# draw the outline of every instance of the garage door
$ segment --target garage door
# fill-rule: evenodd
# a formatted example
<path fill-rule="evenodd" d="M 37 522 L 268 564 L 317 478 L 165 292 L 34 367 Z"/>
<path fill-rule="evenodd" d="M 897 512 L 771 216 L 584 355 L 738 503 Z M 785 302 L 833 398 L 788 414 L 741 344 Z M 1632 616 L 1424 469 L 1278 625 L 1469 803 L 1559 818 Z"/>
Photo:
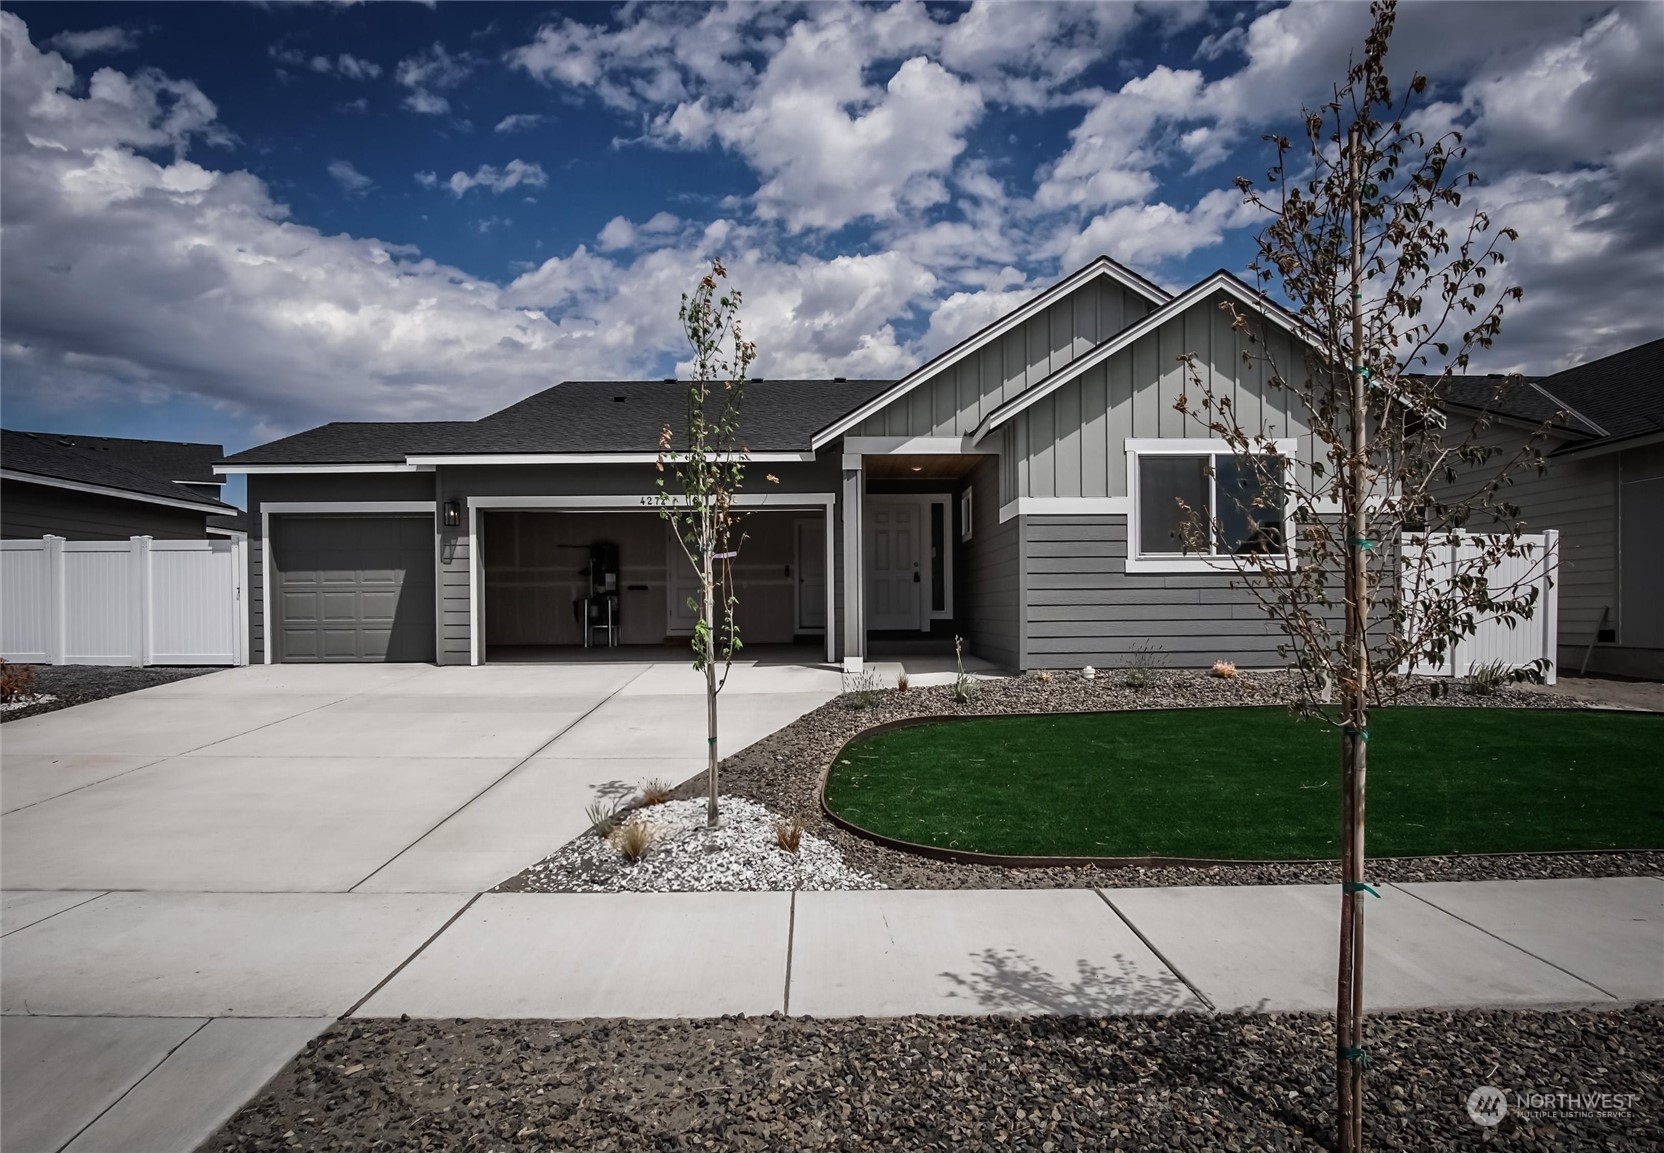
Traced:
<path fill-rule="evenodd" d="M 367 662 L 434 661 L 435 654 L 434 532 L 432 516 L 410 517 L 273 517 L 275 658 L 281 662 Z"/>

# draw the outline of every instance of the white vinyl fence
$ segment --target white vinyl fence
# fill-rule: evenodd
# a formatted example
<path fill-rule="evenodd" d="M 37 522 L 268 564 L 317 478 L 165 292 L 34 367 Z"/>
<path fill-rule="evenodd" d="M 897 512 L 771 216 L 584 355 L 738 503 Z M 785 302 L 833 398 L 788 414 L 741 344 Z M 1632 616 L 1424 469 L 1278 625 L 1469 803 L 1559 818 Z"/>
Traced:
<path fill-rule="evenodd" d="M 71 541 L 51 535 L 40 540 L 0 540 L 0 657 L 25 663 L 128 665 L 246 665 L 247 637 L 243 596 L 246 568 L 246 542 L 240 539 L 168 540 L 134 537 L 126 541 Z"/>
<path fill-rule="evenodd" d="M 1550 530 L 1538 535 L 1520 535 L 1519 544 L 1528 547 L 1523 556 L 1503 557 L 1485 573 L 1492 595 L 1500 599 L 1522 594 L 1534 585 L 1540 590 L 1532 618 L 1509 623 L 1494 617 L 1480 617 L 1475 635 L 1461 639 L 1449 652 L 1442 668 L 1418 667 L 1416 671 L 1424 675 L 1466 677 L 1475 666 L 1499 661 L 1508 668 L 1519 668 L 1539 659 L 1547 660 L 1546 683 L 1554 684 L 1557 645 L 1559 532 Z M 1436 534 L 1431 548 L 1424 596 L 1435 598 L 1463 566 L 1470 566 L 1485 553 L 1480 538 L 1458 533 L 1453 542 L 1448 534 Z M 1404 583 L 1409 584 L 1412 576 L 1406 565 Z M 1411 537 L 1409 543 L 1419 549 L 1420 538 Z"/>

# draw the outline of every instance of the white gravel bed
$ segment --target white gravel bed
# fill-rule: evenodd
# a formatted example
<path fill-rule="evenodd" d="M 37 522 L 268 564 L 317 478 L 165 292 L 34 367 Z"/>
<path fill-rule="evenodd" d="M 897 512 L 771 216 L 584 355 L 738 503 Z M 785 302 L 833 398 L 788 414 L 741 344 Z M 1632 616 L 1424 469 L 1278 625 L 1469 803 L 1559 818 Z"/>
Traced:
<path fill-rule="evenodd" d="M 766 891 L 883 889 L 883 883 L 847 867 L 840 852 L 828 842 L 805 831 L 795 855 L 778 846 L 774 827 L 779 815 L 761 805 L 735 796 L 720 797 L 720 828 L 707 830 L 705 800 L 672 801 L 631 812 L 625 823 L 647 822 L 655 831 L 653 842 L 642 859 L 631 864 L 612 842 L 587 832 L 518 878 L 520 891 L 611 892 Z"/>
<path fill-rule="evenodd" d="M 0 713 L 4 713 L 54 702 L 59 698 L 50 694 L 43 694 L 34 696 L 20 697 L 12 701 L 0 703 Z"/>

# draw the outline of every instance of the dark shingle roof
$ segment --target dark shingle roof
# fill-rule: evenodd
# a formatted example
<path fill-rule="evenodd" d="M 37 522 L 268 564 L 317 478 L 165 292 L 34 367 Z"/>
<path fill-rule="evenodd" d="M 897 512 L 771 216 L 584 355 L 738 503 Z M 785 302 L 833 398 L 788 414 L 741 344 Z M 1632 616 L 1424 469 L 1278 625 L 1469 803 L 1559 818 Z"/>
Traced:
<path fill-rule="evenodd" d="M 223 456 L 223 447 L 218 444 L 106 437 L 36 432 L 30 435 L 70 446 L 92 457 L 107 459 L 119 466 L 163 480 L 215 484 L 222 483 L 224 478 L 213 473 L 213 464 Z"/>
<path fill-rule="evenodd" d="M 1664 338 L 1628 349 L 1541 379 L 1541 387 L 1583 417 L 1601 427 L 1606 439 L 1617 440 L 1664 431 Z"/>
<path fill-rule="evenodd" d="M 1599 436 L 1601 430 L 1568 410 L 1565 404 L 1544 391 L 1536 378 L 1516 376 L 1455 376 L 1442 379 L 1438 387 L 1439 395 L 1446 403 L 1539 425 L 1552 422 L 1567 432 L 1578 437 Z"/>
<path fill-rule="evenodd" d="M 113 449 L 91 450 L 77 438 L 0 429 L 0 466 L 16 472 L 217 507 L 233 513 L 235 508 L 174 481 L 126 466 Z M 215 445 L 194 446 L 209 449 L 217 456 L 221 449 Z M 97 438 L 111 444 L 121 443 L 112 438 Z"/>
<path fill-rule="evenodd" d="M 679 434 L 685 426 L 686 381 L 572 381 L 555 386 L 475 422 L 362 422 L 330 424 L 230 456 L 226 463 L 247 464 L 273 463 L 296 464 L 400 462 L 408 455 L 555 453 L 656 453 L 660 434 L 666 422 Z M 746 386 L 740 430 L 740 441 L 752 451 L 810 451 L 813 434 L 887 389 L 894 381 L 858 380 L 768 381 L 753 381 Z"/>
<path fill-rule="evenodd" d="M 226 458 L 227 463 L 264 464 L 331 464 L 400 463 L 408 453 L 446 451 L 459 433 L 472 427 L 473 422 L 335 422 L 249 449 Z"/>

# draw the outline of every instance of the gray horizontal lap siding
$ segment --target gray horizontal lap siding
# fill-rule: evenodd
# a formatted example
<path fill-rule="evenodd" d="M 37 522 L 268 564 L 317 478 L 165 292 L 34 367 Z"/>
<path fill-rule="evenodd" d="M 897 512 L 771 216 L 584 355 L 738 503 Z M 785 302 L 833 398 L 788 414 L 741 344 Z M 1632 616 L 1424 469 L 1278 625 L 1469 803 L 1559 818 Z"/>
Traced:
<path fill-rule="evenodd" d="M 986 415 L 1150 311 L 1149 301 L 1111 280 L 1102 278 L 1077 290 L 974 353 L 953 364 L 857 426 L 854 436 L 962 436 L 971 433 Z"/>
<path fill-rule="evenodd" d="M 1234 331 L 1216 296 L 1201 302 L 1033 404 L 1011 421 L 1015 495 L 1040 498 L 1071 497 L 1102 498 L 1128 495 L 1125 441 L 1129 438 L 1209 438 L 1213 436 L 1202 421 L 1201 393 L 1190 385 L 1181 354 L 1196 354 L 1196 370 L 1217 398 L 1230 398 L 1233 416 L 1245 429 L 1301 440 L 1301 458 L 1313 459 L 1309 424 L 1294 393 L 1269 385 L 1273 375 L 1304 381 L 1307 368 L 1305 348 L 1278 328 L 1268 328 L 1259 345 L 1250 345 L 1246 335 Z M 1175 401 L 1188 392 L 1191 413 L 1177 411 Z M 1243 362 L 1244 350 L 1254 354 L 1250 363 Z"/>
<path fill-rule="evenodd" d="M 1167 667 L 1198 667 L 1222 658 L 1246 667 L 1282 667 L 1286 662 L 1277 650 L 1282 638 L 1240 576 L 1229 574 L 1127 574 L 1127 518 L 1120 516 L 1026 516 L 1024 534 L 1026 649 L 1028 667 L 1126 666 L 1140 645 L 1153 644 Z"/>

